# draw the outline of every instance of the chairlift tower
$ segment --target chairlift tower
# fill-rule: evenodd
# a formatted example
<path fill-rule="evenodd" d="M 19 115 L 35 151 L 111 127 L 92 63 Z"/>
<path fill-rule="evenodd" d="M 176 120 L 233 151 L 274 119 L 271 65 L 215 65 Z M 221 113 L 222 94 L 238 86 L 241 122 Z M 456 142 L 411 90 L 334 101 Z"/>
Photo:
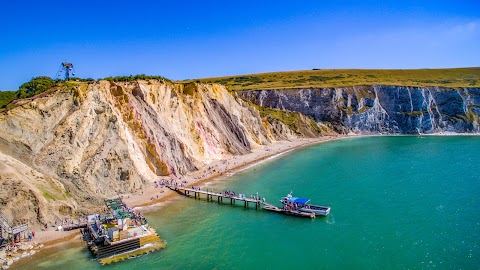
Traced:
<path fill-rule="evenodd" d="M 58 71 L 55 77 L 56 78 L 62 77 L 62 73 L 64 73 L 64 80 L 67 81 L 70 79 L 70 73 L 73 77 L 75 74 L 75 70 L 72 63 L 64 62 L 60 64 L 60 66 Z"/>

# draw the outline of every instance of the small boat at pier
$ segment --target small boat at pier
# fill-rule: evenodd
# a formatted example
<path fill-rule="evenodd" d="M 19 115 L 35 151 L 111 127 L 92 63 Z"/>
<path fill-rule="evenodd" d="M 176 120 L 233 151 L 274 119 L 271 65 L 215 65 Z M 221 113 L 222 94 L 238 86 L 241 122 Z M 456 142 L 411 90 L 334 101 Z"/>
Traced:
<path fill-rule="evenodd" d="M 307 203 L 311 200 L 306 198 L 293 197 L 292 192 L 280 200 L 281 204 L 285 206 L 292 206 L 297 210 L 301 212 L 309 213 L 313 213 L 316 215 L 326 216 L 329 215 L 330 211 L 330 207 L 328 206 L 322 206 L 310 204 Z"/>

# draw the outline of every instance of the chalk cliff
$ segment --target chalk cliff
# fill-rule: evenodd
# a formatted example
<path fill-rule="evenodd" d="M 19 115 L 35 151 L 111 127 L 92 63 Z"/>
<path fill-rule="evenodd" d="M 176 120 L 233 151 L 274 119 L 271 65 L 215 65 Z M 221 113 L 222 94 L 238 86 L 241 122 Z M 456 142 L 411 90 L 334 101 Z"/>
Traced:
<path fill-rule="evenodd" d="M 279 140 L 303 136 L 318 136 L 317 132 L 293 130 L 278 120 L 261 117 L 259 111 L 229 92 L 222 85 L 186 84 L 176 84 L 152 80 L 121 83 L 104 81 L 67 87 L 59 86 L 46 94 L 17 102 L 17 107 L 0 114 L 0 206 L 5 215 L 17 221 L 33 223 L 46 223 L 73 213 L 87 213 L 103 206 L 102 199 L 119 193 L 130 192 L 140 189 L 147 183 L 165 175 L 180 175 L 192 171 L 210 161 L 247 153 L 252 149 Z"/>
<path fill-rule="evenodd" d="M 408 134 L 449 132 L 456 133 L 480 133 L 479 119 L 480 111 L 480 88 L 460 88 L 452 89 L 436 87 L 408 87 L 377 85 L 363 86 L 339 88 L 280 89 L 276 90 L 257 90 L 237 92 L 240 97 L 261 106 L 300 112 L 305 115 L 313 117 L 317 122 L 330 126 L 336 131 L 340 133 L 375 134 Z"/>

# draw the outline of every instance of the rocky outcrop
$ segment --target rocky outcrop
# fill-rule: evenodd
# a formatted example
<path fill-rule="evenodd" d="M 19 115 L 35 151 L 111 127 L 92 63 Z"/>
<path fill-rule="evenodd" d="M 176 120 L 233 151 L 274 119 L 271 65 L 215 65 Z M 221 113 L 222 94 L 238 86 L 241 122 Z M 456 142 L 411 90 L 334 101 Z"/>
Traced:
<path fill-rule="evenodd" d="M 261 106 L 300 112 L 305 115 L 312 117 L 318 122 L 331 127 L 339 133 L 346 133 L 371 134 L 375 133 L 390 134 L 408 134 L 448 132 L 459 133 L 480 133 L 479 119 L 480 111 L 480 88 L 463 88 L 451 89 L 436 87 L 408 87 L 375 85 L 373 86 L 364 86 L 337 88 L 286 89 L 246 91 L 238 92 L 239 97 Z"/>
<path fill-rule="evenodd" d="M 122 83 L 104 81 L 88 84 L 79 84 L 72 88 L 59 87 L 42 96 L 17 102 L 18 107 L 4 112 L 0 116 L 0 205 L 2 212 L 14 220 L 31 223 L 46 223 L 73 213 L 89 213 L 103 206 L 102 199 L 121 193 L 136 191 L 160 176 L 185 174 L 211 161 L 248 153 L 252 149 L 276 140 L 292 138 L 306 135 L 291 130 L 286 126 L 260 116 L 258 111 L 230 93 L 222 85 L 176 84 L 151 80 Z"/>

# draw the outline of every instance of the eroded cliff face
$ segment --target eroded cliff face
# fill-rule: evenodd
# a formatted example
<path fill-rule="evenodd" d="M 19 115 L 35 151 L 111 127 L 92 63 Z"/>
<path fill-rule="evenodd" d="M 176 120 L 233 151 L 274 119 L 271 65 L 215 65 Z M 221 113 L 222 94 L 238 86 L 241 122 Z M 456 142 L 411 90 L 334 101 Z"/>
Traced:
<path fill-rule="evenodd" d="M 479 119 L 480 111 L 480 88 L 466 88 L 450 89 L 435 87 L 406 87 L 374 85 L 376 86 L 365 86 L 338 88 L 292 89 L 245 91 L 237 92 L 240 97 L 261 106 L 300 112 L 305 115 L 313 117 L 316 121 L 330 126 L 339 133 L 376 134 L 374 133 L 399 134 L 436 133 L 444 132 L 465 133 L 480 133 Z"/>
<path fill-rule="evenodd" d="M 80 84 L 71 89 L 56 89 L 46 96 L 20 101 L 19 106 L 0 115 L 0 205 L 2 212 L 14 220 L 32 223 L 46 223 L 73 213 L 90 213 L 103 205 L 102 199 L 126 192 L 132 192 L 163 175 L 178 175 L 187 173 L 210 161 L 247 153 L 253 148 L 269 144 L 273 140 L 293 138 L 300 134 L 284 125 L 261 117 L 258 111 L 230 93 L 221 85 L 176 84 L 153 81 L 141 81 L 129 83 L 117 83 L 101 81 L 93 84 Z"/>

